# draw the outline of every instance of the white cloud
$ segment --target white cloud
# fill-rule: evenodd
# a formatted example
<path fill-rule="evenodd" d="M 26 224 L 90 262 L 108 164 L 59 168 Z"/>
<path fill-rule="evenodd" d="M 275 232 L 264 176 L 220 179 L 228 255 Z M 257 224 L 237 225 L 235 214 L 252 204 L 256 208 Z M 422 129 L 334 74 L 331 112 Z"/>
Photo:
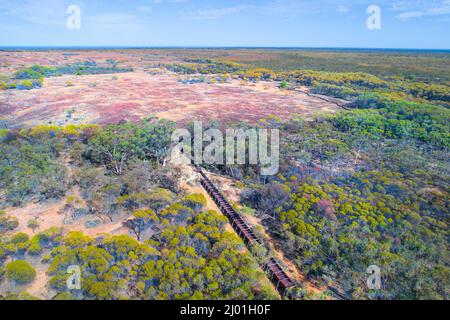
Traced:
<path fill-rule="evenodd" d="M 0 14 L 14 17 L 33 24 L 49 26 L 65 25 L 67 15 L 66 14 L 66 9 L 69 4 L 64 1 L 52 0 L 42 0 L 38 1 L 28 0 L 18 0 L 16 1 L 0 0 Z"/>
<path fill-rule="evenodd" d="M 58 28 L 66 28 L 66 23 L 68 16 L 67 11 L 67 7 L 72 4 L 78 4 L 81 8 L 81 19 L 82 29 L 93 31 L 96 30 L 125 30 L 127 29 L 135 31 L 141 29 L 144 22 L 135 15 L 122 13 L 108 12 L 93 12 L 92 7 L 79 0 L 20 0 L 13 1 L 7 0 L 0 0 L 0 15 L 6 15 L 38 26 L 42 26 Z M 142 7 L 137 9 L 144 12 L 148 12 L 149 7 Z"/>
<path fill-rule="evenodd" d="M 153 4 L 166 3 L 187 3 L 191 1 L 189 0 L 149 0 L 149 2 Z"/>
<path fill-rule="evenodd" d="M 264 13 L 272 14 L 281 13 L 296 13 L 301 12 L 305 13 L 314 6 L 314 2 L 291 0 L 274 0 L 260 7 Z"/>
<path fill-rule="evenodd" d="M 108 24 L 126 24 L 132 22 L 136 19 L 134 15 L 118 13 L 101 13 L 103 14 L 92 15 L 87 17 L 86 19 L 88 22 L 107 25 Z"/>
<path fill-rule="evenodd" d="M 342 6 L 340 6 L 335 10 L 339 13 L 346 13 L 350 12 L 350 9 L 346 7 L 341 5 Z"/>
<path fill-rule="evenodd" d="M 254 6 L 246 5 L 239 5 L 234 7 L 222 8 L 206 9 L 202 9 L 191 11 L 180 11 L 180 14 L 190 19 L 199 20 L 208 20 L 217 19 L 229 15 L 236 14 L 248 9 L 254 8 Z"/>
<path fill-rule="evenodd" d="M 421 11 L 411 11 L 396 15 L 396 18 L 403 20 L 407 20 L 412 18 L 421 17 L 425 15 L 425 13 Z"/>
<path fill-rule="evenodd" d="M 217 19 L 226 16 L 240 13 L 250 9 L 259 14 L 268 15 L 280 15 L 288 18 L 297 17 L 301 15 L 309 14 L 312 12 L 316 11 L 324 5 L 320 6 L 318 1 L 314 0 L 270 0 L 270 1 L 263 3 L 252 5 L 243 4 L 230 7 L 222 8 L 202 9 L 187 11 L 180 11 L 179 13 L 190 19 L 197 20 L 208 20 Z M 150 0 L 153 1 L 178 1 L 176 0 Z M 177 0 L 180 1 L 188 1 L 186 0 Z"/>
<path fill-rule="evenodd" d="M 98 31 L 109 31 L 113 32 L 117 31 L 137 32 L 144 29 L 145 21 L 132 14 L 118 13 L 110 12 L 112 13 L 103 13 L 92 15 L 85 16 L 83 21 L 84 25 L 87 30 Z"/>
<path fill-rule="evenodd" d="M 402 1 L 394 3 L 390 9 L 392 11 L 402 12 L 394 16 L 398 19 L 403 20 L 407 20 L 420 17 L 433 16 L 446 15 L 450 14 L 450 0 L 430 0 L 428 1 Z"/>
<path fill-rule="evenodd" d="M 390 11 L 403 11 L 408 10 L 410 9 L 410 5 L 411 1 L 400 1 L 392 3 L 392 4 L 390 8 L 387 9 Z"/>
<path fill-rule="evenodd" d="M 150 6 L 139 6 L 137 9 L 139 12 L 148 13 L 152 12 L 152 7 Z"/>

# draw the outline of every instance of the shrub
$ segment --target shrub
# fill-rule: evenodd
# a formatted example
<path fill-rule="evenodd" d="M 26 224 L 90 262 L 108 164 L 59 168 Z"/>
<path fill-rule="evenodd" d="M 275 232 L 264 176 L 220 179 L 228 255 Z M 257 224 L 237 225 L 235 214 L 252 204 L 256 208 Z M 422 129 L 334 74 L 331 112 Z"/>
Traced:
<path fill-rule="evenodd" d="M 29 255 L 35 255 L 33 256 L 39 255 L 42 251 L 42 247 L 41 247 L 39 242 L 38 239 L 36 240 L 31 242 L 31 243 L 27 249 L 27 253 L 31 254 Z"/>
<path fill-rule="evenodd" d="M 9 294 L 3 299 L 6 300 L 16 301 L 18 300 L 22 301 L 33 300 L 41 300 L 38 298 L 33 296 L 26 292 L 23 292 L 19 294 Z"/>
<path fill-rule="evenodd" d="M 14 234 L 11 238 L 11 242 L 15 244 L 26 242 L 29 240 L 29 236 L 27 234 L 23 233 L 16 233 L 18 234 Z"/>
<path fill-rule="evenodd" d="M 62 301 L 67 300 L 65 301 L 70 300 L 74 300 L 74 299 L 73 295 L 69 292 L 63 292 L 58 294 L 54 297 L 53 301 L 54 300 L 64 300 Z"/>
<path fill-rule="evenodd" d="M 32 282 L 36 276 L 36 272 L 34 268 L 27 262 L 23 260 L 17 260 L 7 264 L 6 269 L 6 274 L 8 279 L 15 282 L 19 284 L 24 284 Z"/>
<path fill-rule="evenodd" d="M 43 75 L 36 71 L 28 69 L 24 69 L 15 73 L 15 79 L 39 79 L 43 77 Z"/>
<path fill-rule="evenodd" d="M 288 83 L 286 81 L 282 81 L 279 86 L 280 89 L 287 89 L 288 87 Z"/>
<path fill-rule="evenodd" d="M 65 237 L 64 242 L 64 244 L 72 248 L 80 247 L 84 247 L 88 245 L 92 242 L 92 239 L 87 236 L 85 236 L 82 232 L 78 231 L 72 231 Z"/>
<path fill-rule="evenodd" d="M 28 90 L 33 88 L 34 86 L 33 82 L 30 80 L 24 80 L 19 83 L 19 87 L 20 89 L 24 89 Z"/>
<path fill-rule="evenodd" d="M 5 231 L 10 231 L 16 229 L 19 225 L 17 218 L 9 216 L 0 215 L 0 232 Z"/>
<path fill-rule="evenodd" d="M 63 229 L 61 228 L 56 227 L 52 227 L 48 229 L 43 231 L 36 235 L 34 236 L 39 239 L 40 243 L 45 245 L 52 244 L 58 244 L 63 240 L 62 237 Z"/>
<path fill-rule="evenodd" d="M 205 206 L 206 206 L 207 202 L 207 201 L 204 195 L 202 194 L 191 194 L 183 198 L 186 205 L 192 209 L 197 212 L 198 211 Z"/>
<path fill-rule="evenodd" d="M 39 224 L 36 219 L 30 219 L 27 223 L 27 227 L 33 230 L 33 232 L 37 229 L 39 228 Z"/>

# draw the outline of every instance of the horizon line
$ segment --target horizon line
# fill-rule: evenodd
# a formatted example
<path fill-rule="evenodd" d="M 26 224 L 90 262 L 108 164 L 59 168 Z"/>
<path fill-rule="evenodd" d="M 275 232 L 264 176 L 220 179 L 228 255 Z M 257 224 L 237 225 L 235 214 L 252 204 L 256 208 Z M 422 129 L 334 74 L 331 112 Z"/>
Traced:
<path fill-rule="evenodd" d="M 443 51 L 445 52 L 450 51 L 450 48 L 406 48 L 384 47 L 344 47 L 310 46 L 125 46 L 103 45 L 94 46 L 86 45 L 33 45 L 29 46 L 21 45 L 16 46 L 12 45 L 4 46 L 0 45 L 0 50 L 11 49 L 286 49 L 296 49 L 298 50 L 302 49 L 319 50 L 377 50 L 400 51 Z"/>

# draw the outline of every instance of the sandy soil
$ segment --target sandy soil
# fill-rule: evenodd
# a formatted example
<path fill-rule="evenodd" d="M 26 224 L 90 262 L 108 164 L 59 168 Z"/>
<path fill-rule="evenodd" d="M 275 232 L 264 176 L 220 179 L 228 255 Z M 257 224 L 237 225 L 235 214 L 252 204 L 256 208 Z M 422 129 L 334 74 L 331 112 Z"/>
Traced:
<path fill-rule="evenodd" d="M 56 202 L 38 203 L 32 203 L 24 207 L 10 207 L 6 208 L 7 215 L 16 217 L 19 221 L 19 227 L 13 231 L 14 233 L 23 232 L 31 236 L 34 234 L 52 227 L 63 227 L 65 231 L 81 231 L 87 235 L 94 237 L 105 233 L 110 234 L 128 234 L 128 229 L 122 226 L 122 222 L 125 221 L 125 217 L 114 222 L 110 223 L 104 223 L 92 228 L 87 228 L 84 223 L 89 220 L 92 220 L 93 216 L 89 216 L 78 219 L 72 224 L 64 224 L 64 220 L 65 216 L 63 212 L 63 208 L 65 204 L 65 200 Z M 35 232 L 26 226 L 30 219 L 36 219 L 39 224 L 39 228 L 35 230 Z"/>
<path fill-rule="evenodd" d="M 261 118 L 274 115 L 285 119 L 299 114 L 307 118 L 318 112 L 334 112 L 339 109 L 335 104 L 311 97 L 299 91 L 280 90 L 273 82 L 249 83 L 244 84 L 238 80 L 233 80 L 228 83 L 210 84 L 206 83 L 184 84 L 178 81 L 178 76 L 168 72 L 161 74 L 149 74 L 142 71 L 122 74 L 110 75 L 64 76 L 45 79 L 44 88 L 29 90 L 0 90 L 0 116 L 13 125 L 33 125 L 50 123 L 60 125 L 86 123 L 116 123 L 123 120 L 136 121 L 151 115 L 176 121 L 185 124 L 190 121 L 219 119 L 224 122 L 235 122 L 239 121 L 256 122 Z"/>
<path fill-rule="evenodd" d="M 84 223 L 94 217 L 89 216 L 78 219 L 72 224 L 64 224 L 64 217 L 63 208 L 65 204 L 65 199 L 57 202 L 37 203 L 31 203 L 24 207 L 17 208 L 13 207 L 6 208 L 6 213 L 19 219 L 19 227 L 12 232 L 8 232 L 11 234 L 19 232 L 23 232 L 29 235 L 30 237 L 39 232 L 52 227 L 63 227 L 64 232 L 77 231 L 81 231 L 85 234 L 95 238 L 96 237 L 105 234 L 111 235 L 130 234 L 129 229 L 123 226 L 123 222 L 127 217 L 125 216 L 121 217 L 116 221 L 112 223 L 103 223 L 93 228 L 87 228 Z M 49 265 L 41 262 L 39 257 L 35 258 L 28 255 L 23 258 L 30 262 L 36 270 L 36 278 L 31 284 L 15 287 L 5 280 L 0 286 L 0 292 L 20 293 L 25 291 L 34 296 L 43 299 L 50 299 L 55 294 L 47 290 L 46 285 L 49 278 L 46 272 Z M 39 228 L 34 231 L 27 227 L 27 222 L 31 219 L 36 219 L 39 224 Z"/>

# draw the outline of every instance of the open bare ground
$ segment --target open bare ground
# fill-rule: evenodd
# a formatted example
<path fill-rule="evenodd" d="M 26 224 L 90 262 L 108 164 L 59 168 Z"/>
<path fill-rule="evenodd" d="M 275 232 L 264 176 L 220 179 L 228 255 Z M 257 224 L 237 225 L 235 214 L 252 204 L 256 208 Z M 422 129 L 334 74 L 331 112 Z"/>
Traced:
<path fill-rule="evenodd" d="M 45 79 L 43 88 L 28 90 L 5 90 L 0 92 L 0 116 L 14 126 L 24 125 L 51 124 L 62 125 L 76 123 L 116 123 L 122 121 L 137 121 L 151 115 L 176 121 L 182 124 L 194 120 L 219 120 L 223 123 L 244 121 L 253 123 L 264 117 L 275 115 L 284 119 L 297 115 L 307 118 L 318 112 L 334 112 L 339 109 L 335 104 L 315 97 L 310 97 L 302 92 L 278 89 L 275 82 L 245 83 L 238 80 L 232 80 L 227 83 L 203 83 L 187 84 L 180 82 L 177 75 L 162 71 L 158 74 L 150 74 L 143 72 L 135 72 L 113 75 L 103 75 L 65 76 Z"/>

